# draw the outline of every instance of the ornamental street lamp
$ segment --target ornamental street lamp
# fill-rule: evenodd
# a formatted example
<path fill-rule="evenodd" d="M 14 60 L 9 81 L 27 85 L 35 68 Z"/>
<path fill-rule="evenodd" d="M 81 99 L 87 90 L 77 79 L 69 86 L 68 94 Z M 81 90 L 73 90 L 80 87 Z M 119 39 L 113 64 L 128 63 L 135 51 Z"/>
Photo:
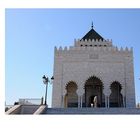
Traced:
<path fill-rule="evenodd" d="M 51 82 L 49 79 L 49 78 L 44 75 L 42 78 L 43 80 L 43 82 L 46 86 L 45 98 L 45 102 L 44 105 L 48 104 L 47 103 L 47 93 L 48 83 L 52 84 L 52 82 L 54 79 L 53 75 L 51 78 Z"/>

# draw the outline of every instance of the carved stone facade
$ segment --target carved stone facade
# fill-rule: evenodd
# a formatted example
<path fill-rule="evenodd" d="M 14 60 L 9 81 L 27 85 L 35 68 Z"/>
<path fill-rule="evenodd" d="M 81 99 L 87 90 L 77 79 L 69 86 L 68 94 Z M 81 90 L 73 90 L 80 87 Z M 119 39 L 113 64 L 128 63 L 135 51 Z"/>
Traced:
<path fill-rule="evenodd" d="M 125 48 L 119 48 L 113 45 L 111 40 L 104 40 L 93 28 L 81 39 L 75 40 L 73 46 L 62 48 L 63 47 L 57 48 L 55 46 L 54 57 L 54 78 L 52 100 L 52 108 L 77 107 L 90 107 L 94 104 L 93 100 L 96 95 L 97 97 L 97 107 L 127 107 L 127 108 L 131 107 L 135 107 L 135 94 L 134 81 L 133 58 L 133 51 L 131 47 L 131 49 Z"/>

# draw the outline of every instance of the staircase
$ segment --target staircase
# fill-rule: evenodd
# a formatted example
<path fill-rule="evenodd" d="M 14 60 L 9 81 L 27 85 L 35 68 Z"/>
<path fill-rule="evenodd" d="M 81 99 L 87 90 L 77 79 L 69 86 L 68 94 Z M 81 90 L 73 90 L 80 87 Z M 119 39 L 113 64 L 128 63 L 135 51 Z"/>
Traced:
<path fill-rule="evenodd" d="M 53 115 L 62 114 L 60 115 L 64 114 L 81 115 L 87 114 L 88 115 L 92 114 L 90 115 L 100 115 L 98 114 L 103 115 L 116 114 L 120 115 L 119 114 L 125 115 L 126 114 L 131 114 L 129 115 L 136 114 L 140 114 L 140 109 L 136 108 L 46 108 L 46 109 L 43 114 L 49 114 L 47 115 L 55 114 Z"/>
<path fill-rule="evenodd" d="M 35 111 L 39 109 L 40 106 L 38 105 L 16 105 L 10 109 L 6 112 L 7 115 L 12 114 L 34 114 Z"/>
<path fill-rule="evenodd" d="M 46 108 L 48 107 L 44 105 L 38 106 L 40 105 L 16 105 L 10 109 L 5 113 L 8 114 L 37 114 L 35 115 L 40 114 L 50 115 L 52 114 L 57 115 L 61 114 L 62 115 L 68 114 L 75 115 L 110 115 L 112 114 L 116 115 L 114 114 L 122 115 L 129 114 L 131 115 L 136 114 L 140 114 L 140 108 Z"/>

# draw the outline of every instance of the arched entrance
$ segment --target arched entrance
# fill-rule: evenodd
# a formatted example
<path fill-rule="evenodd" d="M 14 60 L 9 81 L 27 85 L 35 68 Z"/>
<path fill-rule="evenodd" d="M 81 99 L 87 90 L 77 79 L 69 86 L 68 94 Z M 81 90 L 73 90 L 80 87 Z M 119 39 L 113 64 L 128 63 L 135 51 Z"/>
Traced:
<path fill-rule="evenodd" d="M 74 82 L 73 81 L 69 82 L 66 86 L 66 88 L 67 94 L 65 96 L 65 107 L 78 107 L 78 97 L 76 92 L 77 90 L 77 84 Z"/>
<path fill-rule="evenodd" d="M 116 81 L 112 83 L 110 87 L 111 89 L 111 94 L 109 98 L 110 103 L 110 107 L 123 107 L 123 98 L 121 92 L 121 88 L 122 90 L 121 84 L 118 82 Z"/>
<path fill-rule="evenodd" d="M 94 106 L 94 102 L 93 101 L 95 96 L 97 96 L 97 107 L 104 107 L 105 105 L 105 99 L 103 94 L 102 93 L 103 88 L 103 84 L 101 80 L 98 78 L 93 76 L 93 77 L 90 78 L 86 81 L 85 86 L 85 93 L 83 97 L 83 107 L 91 107 L 92 103 Z"/>

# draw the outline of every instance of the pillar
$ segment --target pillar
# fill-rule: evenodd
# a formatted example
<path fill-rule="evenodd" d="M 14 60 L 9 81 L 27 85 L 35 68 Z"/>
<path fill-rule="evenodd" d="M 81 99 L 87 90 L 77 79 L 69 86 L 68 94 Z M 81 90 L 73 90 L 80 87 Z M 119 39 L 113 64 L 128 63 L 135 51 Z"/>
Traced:
<path fill-rule="evenodd" d="M 80 102 L 81 98 L 80 100 L 80 95 L 78 95 L 78 108 L 80 108 L 81 104 L 80 106 L 81 102 L 80 104 L 81 100 Z"/>
<path fill-rule="evenodd" d="M 107 106 L 109 109 L 110 105 L 110 100 L 108 95 L 107 97 Z"/>
<path fill-rule="evenodd" d="M 123 94 L 123 106 L 125 109 L 126 105 L 126 98 Z"/>
<path fill-rule="evenodd" d="M 81 95 L 81 106 L 80 106 L 82 109 L 82 99 L 83 95 Z"/>
<path fill-rule="evenodd" d="M 110 101 L 109 100 L 109 95 L 105 95 L 105 107 L 108 108 L 109 108 Z"/>
<path fill-rule="evenodd" d="M 62 95 L 61 98 L 61 108 L 62 108 L 66 107 L 64 105 L 65 99 L 65 95 Z"/>
<path fill-rule="evenodd" d="M 108 107 L 107 96 L 106 94 L 105 96 L 105 107 L 107 108 Z"/>
<path fill-rule="evenodd" d="M 108 108 L 109 108 L 109 100 L 110 92 L 110 88 L 109 84 L 104 84 L 104 87 L 103 92 L 105 96 L 105 107 Z"/>
<path fill-rule="evenodd" d="M 123 101 L 122 105 L 125 109 L 126 105 L 126 95 L 125 88 L 123 87 L 120 94 L 121 94 L 123 99 L 121 100 L 123 100 L 122 103 Z"/>

